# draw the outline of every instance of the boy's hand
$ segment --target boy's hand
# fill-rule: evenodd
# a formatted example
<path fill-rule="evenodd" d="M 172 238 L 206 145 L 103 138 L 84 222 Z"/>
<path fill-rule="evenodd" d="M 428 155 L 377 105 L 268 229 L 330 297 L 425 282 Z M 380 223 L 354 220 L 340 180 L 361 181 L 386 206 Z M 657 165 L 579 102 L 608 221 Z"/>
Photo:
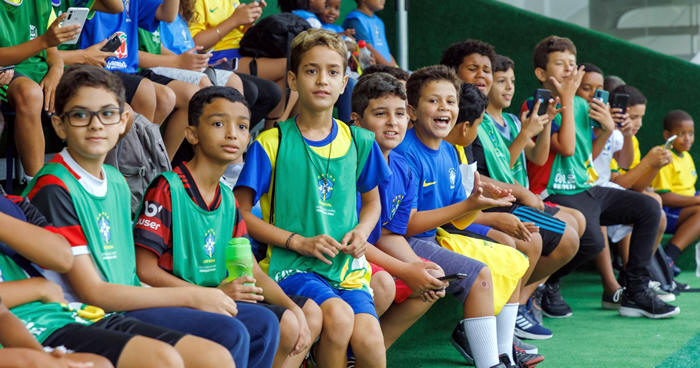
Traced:
<path fill-rule="evenodd" d="M 237 24 L 244 25 L 249 25 L 253 23 L 261 16 L 263 8 L 260 3 L 254 2 L 246 4 L 241 4 L 236 7 L 234 13 L 230 17 L 234 18 Z"/>
<path fill-rule="evenodd" d="M 325 263 L 329 264 L 333 263 L 329 259 L 335 258 L 342 246 L 333 238 L 325 234 L 322 234 L 311 238 L 307 238 L 300 235 L 296 235 L 291 238 L 289 248 L 304 256 L 315 257 Z"/>
<path fill-rule="evenodd" d="M 44 110 L 50 113 L 54 113 L 54 103 L 55 91 L 58 84 L 62 76 L 63 72 L 63 64 L 59 67 L 51 67 L 41 81 L 39 86 L 43 89 L 44 97 Z"/>
<path fill-rule="evenodd" d="M 367 236 L 356 228 L 346 233 L 341 242 L 341 251 L 346 254 L 350 255 L 354 258 L 358 258 L 364 255 L 367 248 Z"/>
<path fill-rule="evenodd" d="M 14 75 L 14 69 L 10 69 L 2 72 L 0 72 L 0 86 L 7 85 L 10 83 Z"/>
<path fill-rule="evenodd" d="M 108 40 L 106 39 L 83 50 L 83 56 L 82 63 L 85 64 L 103 67 L 105 67 L 107 58 L 115 56 L 115 52 L 110 52 L 102 51 L 101 48 L 106 44 Z"/>
<path fill-rule="evenodd" d="M 509 213 L 500 213 L 496 221 L 494 228 L 505 233 L 514 238 L 529 242 L 531 239 L 531 230 L 538 230 L 538 228 L 532 224 L 523 223 L 517 216 Z"/>
<path fill-rule="evenodd" d="M 563 102 L 573 101 L 573 99 L 585 73 L 583 65 L 578 69 L 574 69 L 571 75 L 562 82 L 557 81 L 553 76 L 549 78 L 551 82 L 554 85 L 556 90 L 561 98 Z"/>
<path fill-rule="evenodd" d="M 509 207 L 515 199 L 510 190 L 505 190 L 489 184 L 482 184 L 480 180 L 479 174 L 478 172 L 474 174 L 474 183 L 472 193 L 467 199 L 471 204 L 470 210 L 480 210 L 495 207 Z M 490 198 L 484 195 L 485 188 L 492 197 Z"/>
<path fill-rule="evenodd" d="M 428 289 L 421 294 L 421 299 L 425 302 L 434 302 L 446 295 L 445 289 L 449 286 L 449 282 L 444 282 L 444 287 L 437 289 Z M 427 268 L 425 271 L 436 279 L 440 277 L 445 276 L 443 269 L 437 264 L 433 264 L 437 268 Z"/>
<path fill-rule="evenodd" d="M 63 13 L 51 24 L 45 33 L 41 36 L 43 39 L 45 48 L 55 47 L 62 43 L 72 39 L 79 35 L 81 31 L 81 25 L 73 25 L 64 27 L 60 27 L 60 23 L 67 17 L 67 13 Z"/>
<path fill-rule="evenodd" d="M 558 114 L 566 108 L 563 106 L 559 106 L 560 102 L 561 101 L 559 96 L 558 96 L 553 99 L 550 98 L 547 110 L 548 120 L 549 122 L 553 121 Z"/>
<path fill-rule="evenodd" d="M 643 160 L 648 161 L 649 165 L 656 169 L 659 169 L 671 163 L 672 161 L 672 155 L 670 151 L 659 146 L 655 146 L 644 156 Z"/>
<path fill-rule="evenodd" d="M 40 301 L 44 303 L 67 303 L 64 297 L 62 289 L 59 285 L 53 282 L 43 278 L 38 277 L 34 277 L 30 279 L 35 283 L 38 290 L 41 290 L 41 297 Z"/>
<path fill-rule="evenodd" d="M 544 210 L 545 205 L 541 198 L 525 188 L 523 190 L 517 194 L 519 194 L 517 200 L 520 204 L 540 210 Z"/>
<path fill-rule="evenodd" d="M 185 289 L 190 293 L 190 303 L 189 307 L 196 309 L 214 313 L 217 313 L 229 316 L 236 316 L 237 312 L 237 307 L 235 301 L 227 295 L 220 289 L 216 288 L 200 287 L 189 287 Z"/>
<path fill-rule="evenodd" d="M 243 276 L 229 282 L 223 280 L 218 287 L 221 290 L 232 299 L 236 301 L 241 301 L 255 303 L 265 300 L 262 295 L 263 289 L 254 285 L 256 281 L 253 277 L 247 276 Z M 244 283 L 254 284 L 252 285 L 244 285 Z"/>
<path fill-rule="evenodd" d="M 290 310 L 293 312 L 297 319 L 299 327 L 300 327 L 298 336 L 293 349 L 289 356 L 297 355 L 305 350 L 312 344 L 311 335 L 306 318 L 301 308 L 295 308 L 294 310 Z"/>
<path fill-rule="evenodd" d="M 441 268 L 437 264 L 430 262 L 417 261 L 409 263 L 401 270 L 401 274 L 396 275 L 405 282 L 414 293 L 420 294 L 424 294 L 426 291 L 442 289 L 447 287 L 450 284 L 439 280 L 429 272 L 430 270 L 437 271 L 436 274 L 440 274 L 443 273 Z"/>
<path fill-rule="evenodd" d="M 522 127 L 521 131 L 525 133 L 525 136 L 529 139 L 538 135 L 543 129 L 546 124 L 550 121 L 548 114 L 536 115 L 542 102 L 538 99 L 533 107 L 532 112 L 529 117 L 527 116 L 528 112 L 524 111 L 521 115 Z M 550 99 L 550 103 L 554 100 Z"/>
<path fill-rule="evenodd" d="M 198 53 L 204 48 L 201 46 L 195 46 L 194 48 L 190 49 L 183 53 L 177 56 L 178 62 L 178 68 L 188 70 L 201 71 L 208 67 L 208 62 L 212 54 L 209 53 L 203 54 Z"/>
<path fill-rule="evenodd" d="M 604 104 L 599 100 L 594 98 L 589 105 L 589 117 L 596 121 L 600 123 L 601 129 L 606 132 L 610 132 L 615 129 L 615 123 L 611 114 L 610 109 L 608 104 Z"/>

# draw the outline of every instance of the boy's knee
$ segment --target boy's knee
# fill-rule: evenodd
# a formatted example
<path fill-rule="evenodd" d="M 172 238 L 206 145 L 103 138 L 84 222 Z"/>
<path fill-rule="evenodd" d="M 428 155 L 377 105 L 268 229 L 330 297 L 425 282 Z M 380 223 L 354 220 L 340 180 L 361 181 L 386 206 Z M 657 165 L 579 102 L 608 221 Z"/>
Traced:
<path fill-rule="evenodd" d="M 211 339 L 222 345 L 225 348 L 234 356 L 242 351 L 247 351 L 250 344 L 250 336 L 247 329 L 243 323 L 237 319 L 233 318 L 228 318 L 224 319 L 222 318 L 217 325 L 216 331 L 220 331 L 220 335 Z"/>
<path fill-rule="evenodd" d="M 211 80 L 206 75 L 202 77 L 201 76 L 199 83 L 199 87 L 201 88 L 205 88 L 213 85 Z"/>
<path fill-rule="evenodd" d="M 564 232 L 557 248 L 561 257 L 567 259 L 572 259 L 577 252 L 579 248 L 580 239 L 576 231 L 572 228 L 567 226 Z"/>
<path fill-rule="evenodd" d="M 332 298 L 325 301 L 321 306 L 323 313 L 323 333 L 333 341 L 340 343 L 347 343 L 352 333 L 354 324 L 354 313 L 351 307 L 346 302 L 339 298 Z"/>
<path fill-rule="evenodd" d="M 385 298 L 393 300 L 396 292 L 395 283 L 394 279 L 388 272 L 384 271 L 379 271 L 372 275 L 370 285 L 376 296 L 383 299 Z"/>
<path fill-rule="evenodd" d="M 385 346 L 383 336 L 379 322 L 375 317 L 367 314 L 360 314 L 361 318 L 356 318 L 356 324 L 351 341 L 353 351 L 357 354 L 369 354 L 373 355 L 378 354 L 385 354 Z"/>
<path fill-rule="evenodd" d="M 321 331 L 323 320 L 323 314 L 320 307 L 311 299 L 308 299 L 302 308 L 304 314 L 307 322 L 308 327 L 313 337 L 318 335 Z"/>
<path fill-rule="evenodd" d="M 294 348 L 300 329 L 299 322 L 292 311 L 286 310 L 283 314 L 279 322 L 280 326 L 280 339 L 279 350 L 285 354 L 289 354 Z"/>
<path fill-rule="evenodd" d="M 32 81 L 19 84 L 14 88 L 8 90 L 9 96 L 13 102 L 15 109 L 18 113 L 25 113 L 29 112 L 36 113 L 40 113 L 43 106 L 43 100 L 44 98 L 43 91 L 39 85 Z"/>
<path fill-rule="evenodd" d="M 515 244 L 518 246 L 515 248 L 525 254 L 529 258 L 533 258 L 541 256 L 543 244 L 541 235 L 538 233 L 532 233 L 530 242 L 521 241 Z"/>
<path fill-rule="evenodd" d="M 232 355 L 222 346 L 211 341 L 206 348 L 206 354 L 197 354 L 196 363 L 197 361 L 197 367 L 206 368 L 214 368 L 235 367 L 234 361 Z"/>
<path fill-rule="evenodd" d="M 490 271 L 488 267 L 484 266 L 479 272 L 476 279 L 473 287 L 475 287 L 479 290 L 486 290 L 484 289 L 492 290 L 492 279 Z"/>
<path fill-rule="evenodd" d="M 163 343 L 153 344 L 149 349 L 149 353 L 151 354 L 152 362 L 158 362 L 159 366 L 166 368 L 176 368 L 185 367 L 184 362 L 178 351 L 173 347 L 167 344 Z"/>
<path fill-rule="evenodd" d="M 175 106 L 176 100 L 176 94 L 172 89 L 167 86 L 161 85 L 155 85 L 156 110 L 161 113 L 166 114 L 173 110 Z"/>

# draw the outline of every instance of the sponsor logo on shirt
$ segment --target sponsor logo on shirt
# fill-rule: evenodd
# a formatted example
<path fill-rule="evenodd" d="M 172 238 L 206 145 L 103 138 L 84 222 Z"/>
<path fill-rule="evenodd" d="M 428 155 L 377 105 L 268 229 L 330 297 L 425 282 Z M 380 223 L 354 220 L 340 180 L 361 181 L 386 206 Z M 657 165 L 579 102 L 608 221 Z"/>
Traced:
<path fill-rule="evenodd" d="M 161 225 L 158 222 L 147 219 L 141 218 L 139 218 L 137 222 L 137 226 L 149 229 L 156 231 L 158 231 Z"/>
<path fill-rule="evenodd" d="M 208 9 L 210 13 L 214 13 L 217 9 L 218 11 L 218 7 L 212 9 Z"/>
<path fill-rule="evenodd" d="M 204 237 L 205 235 L 205 242 L 203 246 L 204 249 L 206 253 L 209 258 L 212 258 L 215 251 L 216 237 L 216 233 L 214 229 L 210 229 L 205 232 Z"/>
<path fill-rule="evenodd" d="M 127 39 L 127 35 L 123 32 L 119 31 L 118 33 L 118 37 L 121 42 L 121 44 L 117 50 L 115 50 L 115 54 L 118 59 L 123 59 L 127 57 L 128 56 Z"/>
<path fill-rule="evenodd" d="M 29 27 L 30 36 L 30 40 L 37 38 L 38 34 L 38 30 L 36 26 L 32 24 L 30 24 Z"/>
<path fill-rule="evenodd" d="M 151 217 L 155 216 L 161 211 L 163 207 L 161 205 L 157 205 L 157 204 L 150 201 L 145 201 L 144 204 L 144 213 L 147 217 Z"/>
<path fill-rule="evenodd" d="M 437 183 L 437 181 L 428 182 L 425 180 L 424 179 L 423 186 L 424 187 L 428 187 Z"/>

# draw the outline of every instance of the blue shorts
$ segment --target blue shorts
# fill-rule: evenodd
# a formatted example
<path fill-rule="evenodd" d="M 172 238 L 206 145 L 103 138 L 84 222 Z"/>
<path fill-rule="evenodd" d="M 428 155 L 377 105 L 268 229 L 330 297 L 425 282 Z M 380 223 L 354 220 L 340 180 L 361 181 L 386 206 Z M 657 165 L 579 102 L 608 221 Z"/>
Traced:
<path fill-rule="evenodd" d="M 374 303 L 372 297 L 369 292 L 359 289 L 355 290 L 335 289 L 320 275 L 313 273 L 297 273 L 282 280 L 279 285 L 287 295 L 300 295 L 313 299 L 320 307 L 327 299 L 336 297 L 341 299 L 351 306 L 355 314 L 366 313 L 378 318 L 375 309 Z"/>
<path fill-rule="evenodd" d="M 464 229 L 477 234 L 479 235 L 486 236 L 487 236 L 487 234 L 492 228 L 488 226 L 480 224 L 474 223 L 473 223 L 468 226 Z"/>
<path fill-rule="evenodd" d="M 675 207 L 663 206 L 663 209 L 666 215 L 667 221 L 667 225 L 664 233 L 670 234 L 674 234 L 677 228 L 678 224 L 678 220 L 680 213 L 682 209 L 681 207 Z"/>

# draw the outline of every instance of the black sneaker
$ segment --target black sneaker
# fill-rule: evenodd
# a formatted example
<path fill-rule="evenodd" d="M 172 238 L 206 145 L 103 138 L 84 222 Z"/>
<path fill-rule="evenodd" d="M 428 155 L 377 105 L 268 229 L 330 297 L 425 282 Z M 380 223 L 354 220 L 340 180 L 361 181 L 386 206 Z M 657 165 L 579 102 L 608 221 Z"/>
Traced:
<path fill-rule="evenodd" d="M 499 364 L 495 366 L 491 367 L 492 368 L 496 367 L 497 368 L 502 368 L 500 367 L 507 368 L 519 368 L 519 366 L 511 364 L 510 359 L 506 354 L 502 354 L 498 356 L 499 360 Z"/>
<path fill-rule="evenodd" d="M 519 349 L 514 343 L 513 350 L 513 357 L 518 367 L 527 368 L 531 368 L 542 362 L 544 360 L 544 356 L 539 354 L 532 354 L 528 353 L 521 349 Z"/>
<path fill-rule="evenodd" d="M 544 315 L 551 318 L 566 318 L 572 316 L 572 310 L 561 295 L 559 289 L 559 283 L 551 284 L 547 282 L 544 286 L 541 304 L 541 307 Z"/>
<path fill-rule="evenodd" d="M 475 365 L 474 360 L 471 354 L 471 350 L 464 329 L 463 325 L 460 321 L 455 328 L 451 336 L 451 343 L 455 348 L 463 357 L 466 361 L 468 365 Z"/>
<path fill-rule="evenodd" d="M 621 302 L 621 306 L 619 310 L 620 315 L 626 317 L 645 317 L 654 319 L 667 318 L 674 316 L 680 313 L 680 308 L 666 303 L 661 300 L 648 288 L 645 287 L 635 292 L 630 292 L 628 288 L 624 291 Z"/>
<path fill-rule="evenodd" d="M 611 295 L 607 295 L 603 294 L 601 304 L 602 308 L 608 310 L 619 310 L 620 306 L 621 299 L 624 289 L 625 288 L 620 287 Z"/>

